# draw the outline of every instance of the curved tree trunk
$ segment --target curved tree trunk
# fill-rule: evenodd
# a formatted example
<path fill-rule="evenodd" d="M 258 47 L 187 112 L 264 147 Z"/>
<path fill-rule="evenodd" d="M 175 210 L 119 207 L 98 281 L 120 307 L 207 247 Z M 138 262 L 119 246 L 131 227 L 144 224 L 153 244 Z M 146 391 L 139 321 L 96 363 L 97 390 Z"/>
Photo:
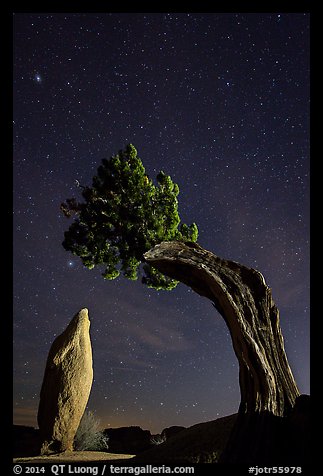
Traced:
<path fill-rule="evenodd" d="M 299 392 L 287 360 L 279 320 L 279 312 L 272 299 L 271 291 L 260 272 L 235 262 L 222 259 L 194 243 L 163 242 L 147 252 L 144 257 L 147 262 L 168 276 L 189 286 L 200 295 L 209 298 L 224 319 L 230 331 L 234 350 L 239 362 L 239 378 L 241 397 L 237 422 L 222 458 L 223 462 L 239 463 L 244 462 L 266 462 L 276 453 L 278 437 L 280 433 L 282 417 L 286 416 L 292 408 Z"/>

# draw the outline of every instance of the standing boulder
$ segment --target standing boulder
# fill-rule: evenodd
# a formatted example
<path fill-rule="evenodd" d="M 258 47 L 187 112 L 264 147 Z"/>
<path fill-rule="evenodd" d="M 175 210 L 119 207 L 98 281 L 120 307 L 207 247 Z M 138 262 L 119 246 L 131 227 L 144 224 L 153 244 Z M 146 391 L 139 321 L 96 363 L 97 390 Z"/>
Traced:
<path fill-rule="evenodd" d="M 85 307 L 75 315 L 64 332 L 55 339 L 50 349 L 45 370 L 41 391 L 38 412 L 38 422 L 41 438 L 41 454 L 47 454 L 55 452 L 73 451 L 73 440 L 86 407 L 90 393 L 93 379 L 92 356 L 92 351 L 89 331 L 90 325 L 88 311 Z"/>

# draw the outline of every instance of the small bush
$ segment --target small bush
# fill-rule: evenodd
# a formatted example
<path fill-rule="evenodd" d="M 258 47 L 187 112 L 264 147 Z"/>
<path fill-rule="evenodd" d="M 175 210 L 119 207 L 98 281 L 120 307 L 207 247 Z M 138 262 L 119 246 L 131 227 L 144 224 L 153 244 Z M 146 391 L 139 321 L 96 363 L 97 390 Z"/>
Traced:
<path fill-rule="evenodd" d="M 220 455 L 218 451 L 205 451 L 201 450 L 200 453 L 190 456 L 189 459 L 192 463 L 196 464 L 205 463 L 217 463 Z"/>
<path fill-rule="evenodd" d="M 89 411 L 84 413 L 77 431 L 74 440 L 74 450 L 79 451 L 106 451 L 108 447 L 107 443 L 109 438 L 105 436 L 104 432 L 99 430 L 100 420 L 95 416 L 93 412 Z"/>
<path fill-rule="evenodd" d="M 158 434 L 157 435 L 153 435 L 150 439 L 150 443 L 154 445 L 159 445 L 165 442 L 166 440 L 166 435 L 162 435 Z"/>

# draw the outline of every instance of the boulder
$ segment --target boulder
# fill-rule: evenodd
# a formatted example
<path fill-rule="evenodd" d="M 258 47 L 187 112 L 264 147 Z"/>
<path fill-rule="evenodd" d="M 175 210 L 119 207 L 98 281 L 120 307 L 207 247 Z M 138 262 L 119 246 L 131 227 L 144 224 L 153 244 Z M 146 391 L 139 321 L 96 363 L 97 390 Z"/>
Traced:
<path fill-rule="evenodd" d="M 137 454 L 147 450 L 152 446 L 150 441 L 151 437 L 151 434 L 149 430 L 144 430 L 138 426 L 131 426 L 129 427 L 111 428 L 104 431 L 105 435 L 109 438 L 109 450 L 111 453 L 130 454 Z"/>
<path fill-rule="evenodd" d="M 290 414 L 287 419 L 287 433 L 285 439 L 289 444 L 285 443 L 286 447 L 285 452 L 289 457 L 289 461 L 294 464 L 295 461 L 299 465 L 311 464 L 311 453 L 313 453 L 310 436 L 310 395 L 301 394 L 296 400 L 295 404 Z"/>
<path fill-rule="evenodd" d="M 64 332 L 55 339 L 50 349 L 45 370 L 41 391 L 37 418 L 41 437 L 41 454 L 47 454 L 73 450 L 73 440 L 87 404 L 91 389 L 93 379 L 92 356 L 92 351 L 89 331 L 90 325 L 88 311 L 85 307 L 75 315 Z"/>
<path fill-rule="evenodd" d="M 185 429 L 185 427 L 181 426 L 172 426 L 162 430 L 161 437 L 162 437 L 166 440 L 168 440 L 179 432 Z"/>
<path fill-rule="evenodd" d="M 224 448 L 237 418 L 236 413 L 213 421 L 200 423 L 187 428 L 182 429 L 168 438 L 164 443 L 154 446 L 150 449 L 137 455 L 132 461 L 136 465 L 141 466 L 147 464 L 159 465 L 162 464 L 181 466 L 204 463 L 217 463 Z M 164 430 L 161 435 L 165 434 Z"/>
<path fill-rule="evenodd" d="M 13 424 L 13 457 L 35 456 L 39 455 L 40 440 L 39 435 L 39 430 L 35 428 L 27 426 Z"/>

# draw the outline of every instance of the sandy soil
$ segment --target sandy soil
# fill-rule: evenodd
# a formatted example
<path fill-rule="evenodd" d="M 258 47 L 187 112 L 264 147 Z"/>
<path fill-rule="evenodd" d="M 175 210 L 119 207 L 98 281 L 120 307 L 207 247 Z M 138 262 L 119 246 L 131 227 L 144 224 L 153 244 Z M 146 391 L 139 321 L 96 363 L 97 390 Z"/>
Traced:
<path fill-rule="evenodd" d="M 58 454 L 46 456 L 22 457 L 14 458 L 13 462 L 16 463 L 53 463 L 51 464 L 66 462 L 104 461 L 113 460 L 120 460 L 133 458 L 136 455 L 122 454 L 117 454 L 104 452 L 86 451 L 77 451 L 73 452 L 69 452 Z"/>

